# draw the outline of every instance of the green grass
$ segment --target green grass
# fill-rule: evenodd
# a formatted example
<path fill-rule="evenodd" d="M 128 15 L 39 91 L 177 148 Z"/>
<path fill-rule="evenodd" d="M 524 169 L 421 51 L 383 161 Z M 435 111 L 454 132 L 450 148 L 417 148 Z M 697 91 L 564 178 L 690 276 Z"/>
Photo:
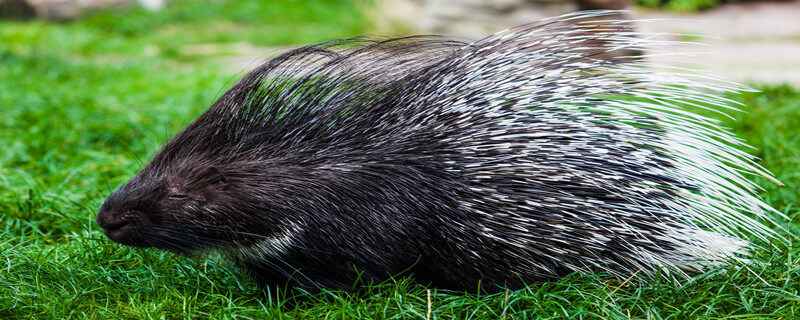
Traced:
<path fill-rule="evenodd" d="M 724 1 L 718 0 L 634 0 L 634 3 L 641 6 L 651 8 L 659 8 L 671 11 L 686 12 L 694 12 L 712 8 L 719 5 Z"/>
<path fill-rule="evenodd" d="M 374 287 L 361 294 L 327 293 L 295 308 L 287 308 L 254 285 L 243 272 L 220 261 L 193 260 L 154 250 L 132 249 L 111 243 L 96 227 L 93 216 L 106 195 L 136 172 L 167 138 L 205 109 L 235 78 L 235 72 L 217 63 L 217 57 L 198 55 L 184 49 L 193 45 L 245 42 L 260 46 L 294 45 L 369 32 L 369 23 L 360 13 L 362 9 L 343 1 L 236 2 L 178 2 L 155 14 L 138 9 L 120 13 L 106 12 L 73 23 L 0 22 L 0 162 L 0 318 L 40 319 L 85 318 L 167 319 L 184 318 L 218 319 L 305 318 L 427 318 L 429 291 L 432 317 L 468 319 L 576 318 L 735 319 L 800 318 L 800 251 L 795 249 L 776 254 L 762 252 L 748 268 L 724 268 L 678 283 L 659 278 L 648 284 L 625 283 L 607 277 L 574 275 L 557 282 L 534 284 L 524 290 L 485 296 L 425 288 L 405 280 Z M 765 200 L 779 210 L 795 218 L 800 194 L 800 91 L 789 86 L 761 87 L 762 92 L 732 97 L 749 105 L 748 113 L 738 113 L 724 123 L 757 148 L 751 151 L 787 185 L 783 188 L 760 179 Z"/>

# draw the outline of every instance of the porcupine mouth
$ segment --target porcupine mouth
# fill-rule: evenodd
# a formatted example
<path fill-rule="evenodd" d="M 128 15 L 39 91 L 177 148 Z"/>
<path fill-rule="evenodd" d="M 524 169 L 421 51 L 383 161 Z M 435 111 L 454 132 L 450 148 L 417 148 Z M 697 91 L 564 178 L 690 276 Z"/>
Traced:
<path fill-rule="evenodd" d="M 167 234 L 152 234 L 152 231 L 142 231 L 143 228 L 128 224 L 122 224 L 118 226 L 112 226 L 104 230 L 104 234 L 113 241 L 123 245 L 139 248 L 154 248 L 169 251 L 173 253 L 185 256 L 189 256 L 194 250 L 194 246 L 191 242 L 171 236 Z"/>
<path fill-rule="evenodd" d="M 121 221 L 101 223 L 100 225 L 104 230 L 104 234 L 112 241 L 125 245 L 135 247 L 146 247 L 149 245 L 137 236 L 139 231 L 137 227 L 128 220 L 119 220 Z"/>

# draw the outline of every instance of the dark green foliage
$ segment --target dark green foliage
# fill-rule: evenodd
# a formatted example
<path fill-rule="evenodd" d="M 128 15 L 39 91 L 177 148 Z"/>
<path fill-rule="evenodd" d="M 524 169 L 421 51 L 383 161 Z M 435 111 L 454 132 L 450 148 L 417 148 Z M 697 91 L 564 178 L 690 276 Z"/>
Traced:
<path fill-rule="evenodd" d="M 642 6 L 654 8 L 661 8 L 673 11 L 681 11 L 685 12 L 694 11 L 698 11 L 711 8 L 718 5 L 723 1 L 719 0 L 634 0 L 635 3 Z"/>
<path fill-rule="evenodd" d="M 178 3 L 157 14 L 135 9 L 125 13 L 104 13 L 71 24 L 0 22 L 0 154 L 0 318 L 23 319 L 174 319 L 353 318 L 426 319 L 430 289 L 431 319 L 513 319 L 556 318 L 595 319 L 634 318 L 671 319 L 771 318 L 790 319 L 800 317 L 800 251 L 796 248 L 779 253 L 761 252 L 747 268 L 724 268 L 678 283 L 660 277 L 648 284 L 621 281 L 602 276 L 571 276 L 558 282 L 534 284 L 525 290 L 486 296 L 424 288 L 406 279 L 381 285 L 357 294 L 325 293 L 291 308 L 271 299 L 240 271 L 216 260 L 189 259 L 154 250 L 138 250 L 112 243 L 99 231 L 93 219 L 100 204 L 113 188 L 130 178 L 169 136 L 200 114 L 236 77 L 215 65 L 213 57 L 199 57 L 187 64 L 182 48 L 193 43 L 245 41 L 261 45 L 300 44 L 365 32 L 367 25 L 354 6 L 341 2 L 288 2 L 281 5 L 258 1 L 224 2 Z M 796 217 L 800 191 L 800 90 L 788 86 L 760 87 L 762 92 L 731 97 L 750 106 L 723 123 L 757 148 L 750 151 L 787 186 L 781 187 L 761 179 L 766 201 L 789 216 Z M 148 54 L 144 48 L 150 45 L 171 49 L 171 53 Z M 209 30 L 226 30 L 225 25 L 233 29 L 211 36 Z"/>

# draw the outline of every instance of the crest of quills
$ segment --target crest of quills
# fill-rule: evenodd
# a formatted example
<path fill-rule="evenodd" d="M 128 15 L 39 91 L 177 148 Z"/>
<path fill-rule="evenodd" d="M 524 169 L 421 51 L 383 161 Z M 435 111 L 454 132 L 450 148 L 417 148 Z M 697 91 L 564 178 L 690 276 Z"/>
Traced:
<path fill-rule="evenodd" d="M 747 176 L 772 177 L 742 150 L 743 143 L 708 118 L 686 111 L 682 106 L 727 110 L 732 102 L 716 94 L 747 88 L 697 75 L 653 71 L 644 59 L 608 54 L 620 50 L 635 52 L 671 44 L 634 33 L 628 22 L 603 19 L 617 11 L 594 11 L 566 15 L 510 29 L 470 44 L 438 36 L 342 39 L 300 48 L 266 62 L 249 72 L 195 121 L 169 141 L 138 174 L 108 197 L 96 218 L 110 239 L 125 245 L 161 248 L 184 254 L 219 253 L 249 270 L 263 285 L 290 286 L 315 291 L 319 288 L 348 289 L 358 277 L 364 282 L 378 282 L 405 271 L 421 283 L 461 290 L 515 288 L 531 282 L 556 279 L 572 272 L 604 272 L 626 278 L 637 273 L 645 275 L 665 266 L 690 274 L 747 254 L 752 240 L 784 240 L 759 220 L 778 213 L 753 194 L 757 187 Z"/>

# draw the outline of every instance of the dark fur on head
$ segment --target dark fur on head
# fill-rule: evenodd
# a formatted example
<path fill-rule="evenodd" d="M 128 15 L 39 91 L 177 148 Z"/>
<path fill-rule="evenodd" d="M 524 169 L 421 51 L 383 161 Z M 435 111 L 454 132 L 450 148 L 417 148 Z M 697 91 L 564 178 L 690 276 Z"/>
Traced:
<path fill-rule="evenodd" d="M 438 149 L 428 132 L 418 132 L 419 137 L 409 136 L 406 128 L 389 128 L 390 123 L 379 124 L 382 116 L 401 105 L 397 80 L 440 62 L 464 44 L 439 37 L 412 37 L 397 39 L 379 39 L 358 37 L 298 49 L 280 56 L 251 72 L 213 104 L 211 108 L 163 147 L 139 174 L 111 195 L 102 207 L 98 220 L 102 226 L 113 226 L 107 233 L 113 240 L 132 246 L 150 246 L 187 253 L 201 249 L 219 249 L 255 271 L 255 275 L 270 284 L 283 284 L 294 274 L 293 285 L 311 289 L 317 286 L 348 288 L 354 283 L 356 266 L 364 279 L 383 279 L 415 265 L 427 243 L 443 243 L 435 220 L 431 220 L 430 212 L 445 214 L 457 205 L 440 190 L 451 177 L 441 168 L 420 158 L 431 158 Z M 246 248 L 287 232 L 292 233 L 292 242 L 280 256 L 241 255 Z M 327 273 L 325 280 L 313 279 L 307 275 Z M 409 146 L 423 152 L 415 158 Z M 117 229 L 120 220 L 127 224 Z"/>
<path fill-rule="evenodd" d="M 750 159 L 709 141 L 709 155 L 698 149 L 699 160 L 688 159 L 681 147 L 702 142 L 709 135 L 729 136 L 693 116 L 661 115 L 678 109 L 619 97 L 649 95 L 650 75 L 633 59 L 596 58 L 619 48 L 640 50 L 643 42 L 626 34 L 628 26 L 591 20 L 605 14 L 592 13 L 539 22 L 470 44 L 439 37 L 410 37 L 394 39 L 353 38 L 304 47 L 279 56 L 247 74 L 186 129 L 170 140 L 134 178 L 114 192 L 102 206 L 97 220 L 111 239 L 127 245 L 156 247 L 183 253 L 217 250 L 244 267 L 265 284 L 315 288 L 350 288 L 357 276 L 368 282 L 380 281 L 408 269 L 419 281 L 447 288 L 473 290 L 481 280 L 489 290 L 558 277 L 576 271 L 628 274 L 667 265 L 695 271 L 697 258 L 723 259 L 743 246 L 743 228 L 754 234 L 770 234 L 764 226 L 738 213 L 738 209 L 770 210 L 750 194 L 750 182 L 740 182 L 739 171 L 716 173 L 708 168 L 735 168 L 763 173 Z M 688 89 L 659 88 L 660 100 L 706 97 Z M 590 24 L 600 27 L 587 34 L 580 29 Z M 708 177 L 738 182 L 731 186 Z M 717 213 L 719 205 L 733 209 Z"/>

